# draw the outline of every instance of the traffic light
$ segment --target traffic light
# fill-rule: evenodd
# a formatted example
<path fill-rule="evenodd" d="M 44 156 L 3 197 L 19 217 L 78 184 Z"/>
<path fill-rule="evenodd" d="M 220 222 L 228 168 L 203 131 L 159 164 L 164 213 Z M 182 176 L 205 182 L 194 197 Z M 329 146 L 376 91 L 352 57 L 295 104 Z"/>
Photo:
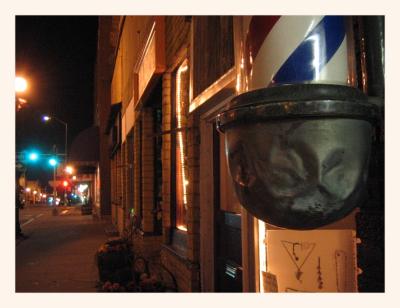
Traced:
<path fill-rule="evenodd" d="M 55 166 L 58 164 L 58 160 L 56 158 L 52 157 L 53 158 L 50 158 L 48 162 L 49 162 L 50 165 L 54 167 Z"/>
<path fill-rule="evenodd" d="M 29 161 L 34 162 L 38 160 L 39 156 L 40 155 L 36 152 L 30 152 L 29 154 L 28 152 L 28 157 Z"/>

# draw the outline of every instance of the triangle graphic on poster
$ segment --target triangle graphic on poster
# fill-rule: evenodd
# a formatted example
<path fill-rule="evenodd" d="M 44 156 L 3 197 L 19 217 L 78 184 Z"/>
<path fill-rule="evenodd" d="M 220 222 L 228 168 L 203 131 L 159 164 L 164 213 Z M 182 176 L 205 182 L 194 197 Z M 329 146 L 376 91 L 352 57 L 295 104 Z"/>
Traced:
<path fill-rule="evenodd" d="M 297 267 L 298 271 L 300 271 L 302 267 L 307 260 L 309 256 L 310 256 L 316 245 L 315 243 L 305 242 L 299 242 L 281 241 L 282 244 L 295 266 Z"/>

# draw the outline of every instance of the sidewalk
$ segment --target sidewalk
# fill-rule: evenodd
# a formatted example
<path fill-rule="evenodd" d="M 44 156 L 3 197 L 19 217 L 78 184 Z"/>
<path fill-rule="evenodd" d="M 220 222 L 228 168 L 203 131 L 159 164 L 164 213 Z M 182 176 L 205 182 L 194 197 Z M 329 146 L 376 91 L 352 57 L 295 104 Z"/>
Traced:
<path fill-rule="evenodd" d="M 16 247 L 16 292 L 96 292 L 96 284 L 98 280 L 98 274 L 95 259 L 95 254 L 99 246 L 108 239 L 104 229 L 110 224 L 102 221 L 94 220 L 91 215 L 80 215 L 80 208 L 69 208 L 69 211 L 62 215 L 53 216 L 50 209 L 46 209 L 42 216 L 23 228 L 23 233 L 30 237 L 19 242 Z"/>

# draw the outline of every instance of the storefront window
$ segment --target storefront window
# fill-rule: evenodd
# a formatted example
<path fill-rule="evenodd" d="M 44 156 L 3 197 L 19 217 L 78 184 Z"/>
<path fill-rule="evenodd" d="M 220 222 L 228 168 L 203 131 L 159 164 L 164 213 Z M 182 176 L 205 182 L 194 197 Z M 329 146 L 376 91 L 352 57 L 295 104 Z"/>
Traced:
<path fill-rule="evenodd" d="M 187 132 L 186 132 L 189 101 L 189 76 L 188 61 L 185 59 L 176 71 L 174 78 L 175 91 L 174 98 L 174 108 L 173 112 L 175 129 L 174 152 L 175 166 L 175 202 L 176 206 L 175 219 L 176 228 L 187 232 L 187 226 L 186 215 L 188 199 L 188 192 L 187 190 L 189 182 L 188 178 L 187 155 Z"/>

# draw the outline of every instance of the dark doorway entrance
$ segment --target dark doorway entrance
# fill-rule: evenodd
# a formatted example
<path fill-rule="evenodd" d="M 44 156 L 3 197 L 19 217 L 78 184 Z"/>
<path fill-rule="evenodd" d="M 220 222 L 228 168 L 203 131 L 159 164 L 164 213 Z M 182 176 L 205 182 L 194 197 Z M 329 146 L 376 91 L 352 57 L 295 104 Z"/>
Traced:
<path fill-rule="evenodd" d="M 225 157 L 225 146 L 223 136 L 219 135 L 214 128 L 214 159 L 215 181 L 214 185 L 216 194 L 215 199 L 217 203 L 215 215 L 215 246 L 216 282 L 215 284 L 217 292 L 242 292 L 243 287 L 242 276 L 242 252 L 241 229 L 241 221 L 240 206 L 234 193 L 228 172 Z"/>

